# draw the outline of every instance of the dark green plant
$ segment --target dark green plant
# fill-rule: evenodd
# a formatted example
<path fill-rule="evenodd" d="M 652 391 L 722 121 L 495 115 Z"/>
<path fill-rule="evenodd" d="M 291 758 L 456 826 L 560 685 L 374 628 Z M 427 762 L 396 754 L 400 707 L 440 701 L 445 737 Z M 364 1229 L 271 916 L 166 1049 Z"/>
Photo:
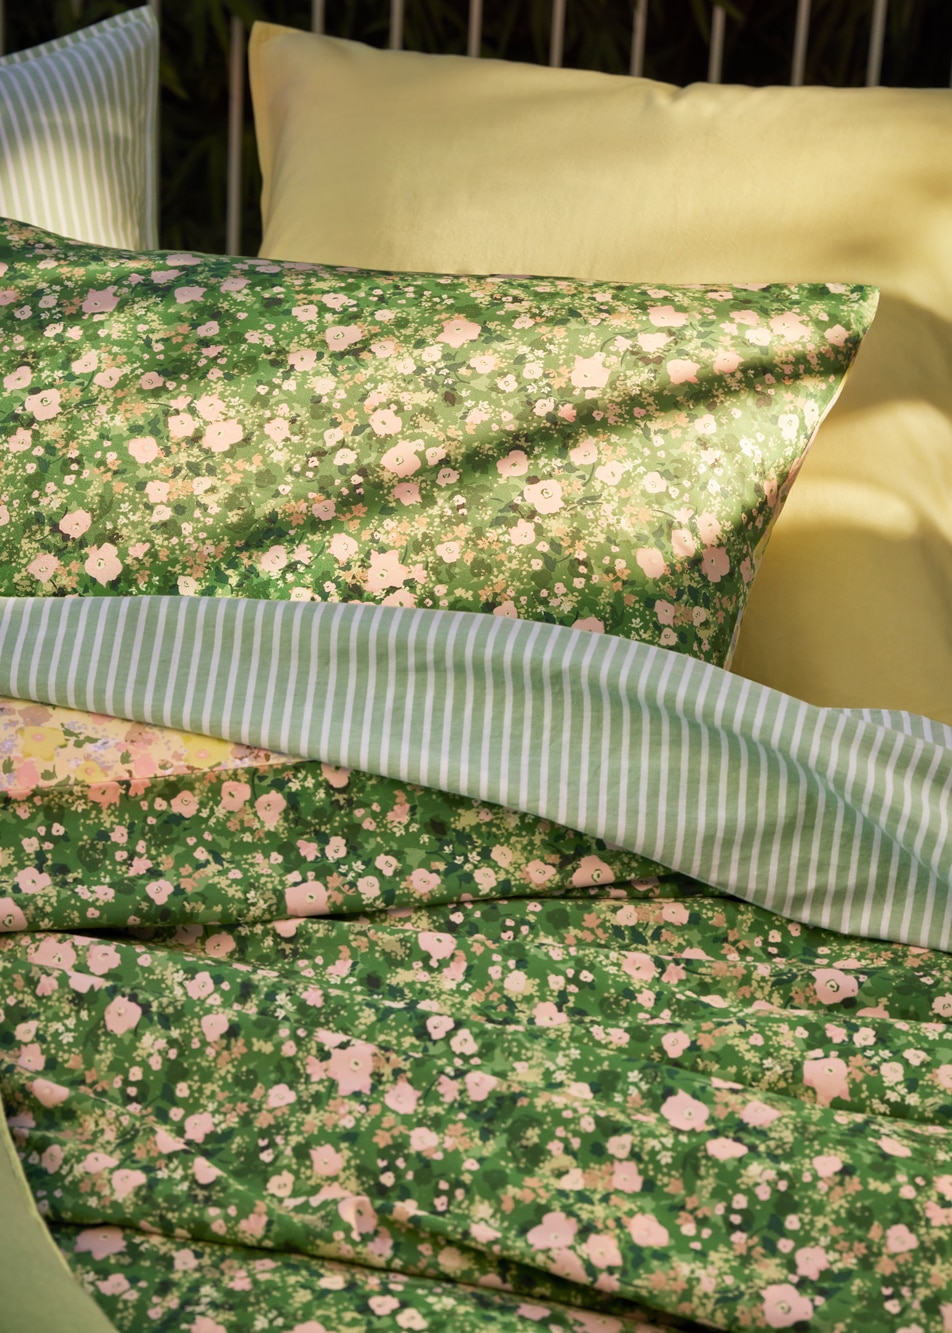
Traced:
<path fill-rule="evenodd" d="M 224 249 L 227 157 L 228 52 L 231 15 L 239 17 L 247 27 L 258 18 L 305 28 L 310 26 L 310 0 L 165 0 L 163 8 L 161 70 L 162 245 L 216 252 Z M 952 6 L 948 0 L 890 0 L 882 81 L 903 86 L 948 86 L 952 62 Z M 727 81 L 760 84 L 789 82 L 796 0 L 722 0 L 728 15 L 723 76 Z M 706 77 L 711 0 L 649 0 L 645 75 L 682 85 Z M 806 81 L 855 86 L 864 82 L 873 0 L 813 0 Z M 567 0 L 565 64 L 623 74 L 629 67 L 634 0 Z M 481 55 L 545 63 L 549 52 L 551 0 L 485 0 Z M 134 6 L 127 0 L 55 0 L 49 5 L 8 4 L 7 50 L 25 48 Z M 469 0 L 406 0 L 404 43 L 410 50 L 465 52 Z M 386 46 L 389 20 L 389 0 L 326 0 L 327 30 L 333 35 Z M 259 199 L 260 185 L 249 100 L 246 93 L 243 160 L 241 249 L 253 253 L 260 243 Z"/>

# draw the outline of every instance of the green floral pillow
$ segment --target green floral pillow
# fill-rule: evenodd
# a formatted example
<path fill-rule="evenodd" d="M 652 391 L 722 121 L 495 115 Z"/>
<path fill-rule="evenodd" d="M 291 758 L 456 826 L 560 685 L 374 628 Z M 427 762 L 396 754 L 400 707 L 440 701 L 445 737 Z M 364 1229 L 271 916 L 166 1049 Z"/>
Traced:
<path fill-rule="evenodd" d="M 367 601 L 393 605 L 453 608 L 544 620 L 634 637 L 724 664 L 768 530 L 813 432 L 834 397 L 876 306 L 872 289 L 843 285 L 673 289 L 555 279 L 398 274 L 176 253 L 131 254 L 67 241 L 18 223 L 0 223 L 0 358 L 4 379 L 0 429 L 0 593 L 29 595 L 166 593 Z"/>

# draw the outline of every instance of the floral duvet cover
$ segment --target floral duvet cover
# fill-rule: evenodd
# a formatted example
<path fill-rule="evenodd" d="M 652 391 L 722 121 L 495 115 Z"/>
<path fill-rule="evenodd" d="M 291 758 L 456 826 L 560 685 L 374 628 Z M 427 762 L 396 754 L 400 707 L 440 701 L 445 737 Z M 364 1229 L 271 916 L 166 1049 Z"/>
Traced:
<path fill-rule="evenodd" d="M 0 1088 L 26 1179 L 58 1249 L 117 1329 L 314 1333 L 481 1328 L 605 1333 L 658 1328 L 935 1331 L 952 1328 L 952 982 L 948 808 L 952 761 L 948 733 L 919 719 L 815 710 L 662 650 L 550 627 L 382 608 L 271 607 L 242 627 L 233 602 L 199 626 L 192 601 L 141 598 L 146 659 L 136 658 L 136 617 L 112 597 L 79 625 L 76 603 L 53 603 L 38 622 L 23 598 L 3 604 L 1 732 Z M 245 671 L 231 693 L 202 636 L 221 613 Z"/>

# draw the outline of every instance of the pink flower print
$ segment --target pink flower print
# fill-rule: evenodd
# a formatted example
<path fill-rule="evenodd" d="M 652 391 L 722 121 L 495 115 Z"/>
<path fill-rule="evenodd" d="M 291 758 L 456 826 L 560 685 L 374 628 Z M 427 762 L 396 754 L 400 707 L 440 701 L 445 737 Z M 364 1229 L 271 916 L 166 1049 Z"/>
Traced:
<path fill-rule="evenodd" d="M 390 588 L 401 588 L 410 574 L 409 568 L 401 563 L 396 550 L 392 549 L 383 553 L 375 551 L 371 553 L 370 568 L 367 577 L 368 590 L 378 592 Z"/>
<path fill-rule="evenodd" d="M 402 1076 L 387 1092 L 384 1097 L 384 1102 L 390 1109 L 399 1114 L 405 1115 L 414 1114 L 421 1094 Z"/>
<path fill-rule="evenodd" d="M 113 1193 L 116 1199 L 124 1199 L 137 1188 L 147 1183 L 147 1176 L 140 1170 L 126 1168 L 115 1171 L 111 1178 L 111 1182 Z"/>
<path fill-rule="evenodd" d="M 314 1174 L 320 1177 L 332 1177 L 338 1174 L 344 1165 L 344 1159 L 341 1153 L 330 1145 L 322 1145 L 309 1150 Z"/>
<path fill-rule="evenodd" d="M 670 340 L 670 336 L 663 333 L 642 333 L 638 335 L 638 342 L 644 352 L 650 355 L 660 351 Z"/>
<path fill-rule="evenodd" d="M 281 545 L 274 545 L 258 558 L 259 569 L 267 573 L 276 574 L 286 567 L 289 558 L 286 548 Z"/>
<path fill-rule="evenodd" d="M 107 1007 L 104 1012 L 104 1019 L 107 1030 L 116 1035 L 121 1035 L 135 1028 L 141 1018 L 142 1010 L 140 1006 L 129 998 L 122 996 L 117 996 Z"/>
<path fill-rule="evenodd" d="M 111 1255 L 125 1251 L 126 1243 L 120 1228 L 115 1226 L 101 1226 L 82 1230 L 76 1238 L 74 1249 L 76 1253 L 90 1253 L 95 1260 L 101 1260 Z"/>
<path fill-rule="evenodd" d="M 686 313 L 675 311 L 674 307 L 669 304 L 662 306 L 652 306 L 648 308 L 648 315 L 650 323 L 656 327 L 680 327 L 687 323 L 689 317 Z"/>
<path fill-rule="evenodd" d="M 169 489 L 169 482 L 154 480 L 147 483 L 146 488 L 146 495 L 149 501 L 154 504 L 162 503 L 168 499 Z"/>
<path fill-rule="evenodd" d="M 450 1017 L 446 1015 L 431 1015 L 426 1021 L 426 1026 L 432 1040 L 437 1041 L 443 1037 L 455 1027 L 455 1021 Z"/>
<path fill-rule="evenodd" d="M 636 553 L 636 561 L 648 579 L 657 579 L 668 573 L 668 568 L 660 551 L 655 548 L 640 548 Z"/>
<path fill-rule="evenodd" d="M 515 546 L 523 546 L 531 544 L 536 539 L 536 531 L 533 523 L 521 518 L 512 528 L 508 529 L 509 541 Z"/>
<path fill-rule="evenodd" d="M 760 1291 L 763 1301 L 763 1318 L 769 1328 L 786 1328 L 802 1320 L 809 1320 L 813 1313 L 813 1305 L 809 1298 L 802 1296 L 791 1283 L 772 1284 Z"/>
<path fill-rule="evenodd" d="M 186 790 L 178 793 L 169 803 L 170 810 L 183 817 L 190 817 L 198 812 L 198 802 L 194 793 Z"/>
<path fill-rule="evenodd" d="M 740 1117 L 748 1126 L 764 1128 L 768 1126 L 781 1115 L 780 1111 L 770 1107 L 756 1099 L 748 1103 L 740 1113 Z"/>
<path fill-rule="evenodd" d="M 796 1263 L 798 1275 L 807 1277 L 814 1281 L 818 1279 L 820 1274 L 830 1266 L 825 1249 L 821 1246 L 809 1246 L 797 1250 L 794 1256 Z"/>
<path fill-rule="evenodd" d="M 502 477 L 509 477 L 520 476 L 526 473 L 528 469 L 528 458 L 523 449 L 513 449 L 503 458 L 497 460 L 496 467 Z"/>
<path fill-rule="evenodd" d="M 50 886 L 52 882 L 51 877 L 44 872 L 40 872 L 34 867 L 25 867 L 16 874 L 16 882 L 21 891 L 25 893 L 33 893 L 38 892 Z"/>
<path fill-rule="evenodd" d="M 474 1101 L 485 1101 L 497 1086 L 499 1081 L 497 1077 L 479 1070 L 471 1070 L 465 1077 L 465 1083 L 470 1099 Z"/>
<path fill-rule="evenodd" d="M 332 326 L 325 331 L 325 338 L 327 345 L 331 351 L 343 351 L 360 340 L 363 335 L 361 328 L 357 325 L 350 325 L 346 326 Z"/>
<path fill-rule="evenodd" d="M 668 1032 L 663 1035 L 661 1041 L 662 1046 L 669 1058 L 675 1060 L 691 1045 L 691 1038 L 681 1030 L 677 1032 Z"/>
<path fill-rule="evenodd" d="M 444 343 L 455 349 L 468 342 L 475 340 L 479 336 L 481 329 L 480 325 L 468 320 L 459 318 L 444 321 L 443 332 L 435 338 L 437 343 Z"/>
<path fill-rule="evenodd" d="M 420 503 L 420 492 L 417 483 L 403 482 L 395 486 L 393 494 L 395 499 L 405 506 L 407 506 Z"/>
<path fill-rule="evenodd" d="M 216 453 L 222 453 L 238 442 L 243 438 L 243 431 L 239 422 L 233 419 L 209 424 L 204 433 L 202 442 L 205 447 Z"/>
<path fill-rule="evenodd" d="M 198 1156 L 193 1163 L 192 1169 L 194 1177 L 199 1184 L 205 1186 L 212 1184 L 222 1173 L 204 1157 Z"/>
<path fill-rule="evenodd" d="M 42 553 L 33 560 L 26 569 L 35 579 L 44 584 L 50 582 L 60 567 L 57 558 L 51 554 Z"/>
<path fill-rule="evenodd" d="M 534 1023 L 542 1027 L 550 1027 L 562 1025 L 568 1022 L 567 1015 L 558 1009 L 554 1002 L 547 1001 L 536 1004 L 533 1010 Z"/>
<path fill-rule="evenodd" d="M 595 855 L 589 855 L 582 858 L 572 877 L 571 883 L 577 887 L 583 887 L 595 885 L 607 885 L 615 882 L 614 872 L 601 858 Z"/>
<path fill-rule="evenodd" d="M 369 421 L 372 430 L 379 436 L 385 436 L 397 434 L 402 426 L 402 419 L 390 408 L 380 408 L 370 414 Z"/>
<path fill-rule="evenodd" d="M 188 412 L 171 414 L 168 419 L 168 428 L 172 439 L 182 439 L 188 437 L 195 430 L 196 424 L 194 417 Z"/>
<path fill-rule="evenodd" d="M 668 902 L 662 906 L 662 919 L 668 924 L 677 926 L 686 925 L 689 920 L 689 913 L 686 907 L 682 903 Z"/>
<path fill-rule="evenodd" d="M 290 434 L 290 427 L 286 419 L 282 417 L 278 417 L 266 422 L 263 428 L 265 433 L 273 442 L 278 443 L 288 438 Z"/>
<path fill-rule="evenodd" d="M 622 963 L 622 970 L 636 981 L 643 983 L 649 982 L 657 975 L 658 969 L 656 965 L 649 955 L 640 951 L 632 951 L 623 954 Z"/>
<path fill-rule="evenodd" d="M 525 502 L 531 505 L 541 514 L 549 514 L 554 513 L 563 508 L 562 488 L 559 482 L 552 480 L 546 480 L 525 487 L 523 494 Z"/>
<path fill-rule="evenodd" d="M 477 374 L 485 375 L 490 373 L 499 366 L 499 360 L 495 355 L 489 354 L 483 354 L 471 358 L 469 363 L 472 368 L 476 370 Z"/>
<path fill-rule="evenodd" d="M 845 999 L 852 998 L 857 995 L 859 987 L 856 977 L 835 968 L 821 968 L 813 971 L 816 994 L 821 1003 L 828 1005 L 841 1003 Z"/>
<path fill-rule="evenodd" d="M 848 1067 L 842 1059 L 832 1056 L 805 1060 L 803 1066 L 803 1081 L 806 1087 L 811 1087 L 816 1091 L 817 1103 L 822 1106 L 828 1106 L 836 1098 L 849 1101 L 848 1074 Z"/>
<path fill-rule="evenodd" d="M 251 796 L 251 787 L 245 782 L 229 781 L 222 784 L 220 805 L 226 810 L 234 812 L 239 810 L 247 803 Z"/>
<path fill-rule="evenodd" d="M 838 347 L 842 347 L 845 343 L 848 337 L 847 330 L 838 323 L 825 331 L 825 337 L 831 344 Z"/>
<path fill-rule="evenodd" d="M 206 289 L 200 286 L 182 286 L 174 290 L 175 300 L 180 304 L 185 304 L 201 299 Z"/>
<path fill-rule="evenodd" d="M 194 1321 L 187 1326 L 187 1333 L 227 1333 L 227 1328 L 209 1316 L 202 1315 L 197 1317 Z"/>
<path fill-rule="evenodd" d="M 672 384 L 688 383 L 697 383 L 697 372 L 700 367 L 699 364 L 687 359 L 674 359 L 667 362 L 667 370 Z"/>
<path fill-rule="evenodd" d="M 76 953 L 74 947 L 67 941 L 61 941 L 47 935 L 36 945 L 30 948 L 28 952 L 29 962 L 34 965 L 54 968 L 70 972 L 74 967 L 76 962 Z"/>
<path fill-rule="evenodd" d="M 21 1046 L 15 1061 L 18 1066 L 30 1072 L 40 1072 L 45 1066 L 45 1058 L 38 1043 L 33 1042 Z"/>
<path fill-rule="evenodd" d="M 418 1126 L 411 1131 L 409 1139 L 410 1146 L 413 1151 L 428 1154 L 432 1153 L 438 1149 L 440 1144 L 440 1136 L 427 1127 Z"/>
<path fill-rule="evenodd" d="M 693 535 L 686 529 L 674 529 L 671 534 L 672 546 L 675 555 L 682 559 L 689 559 L 696 553 L 697 545 Z"/>
<path fill-rule="evenodd" d="M 288 354 L 288 361 L 291 367 L 300 372 L 305 372 L 310 371 L 314 367 L 316 360 L 316 351 L 312 349 L 302 349 Z"/>
<path fill-rule="evenodd" d="M 670 1239 L 668 1231 L 656 1218 L 649 1214 L 637 1214 L 628 1220 L 628 1229 L 633 1241 L 642 1248 L 666 1246 Z"/>
<path fill-rule="evenodd" d="M 457 540 L 443 543 L 437 545 L 435 549 L 437 555 L 446 563 L 454 563 L 459 560 L 462 553 L 462 549 L 461 545 Z"/>
<path fill-rule="evenodd" d="M 214 1044 L 223 1036 L 229 1025 L 229 1020 L 226 1015 L 219 1013 L 203 1015 L 200 1025 L 206 1040 L 209 1044 Z"/>
<path fill-rule="evenodd" d="M 707 1142 L 705 1146 L 707 1153 L 716 1160 L 723 1161 L 744 1156 L 749 1151 L 746 1146 L 734 1140 L 724 1137 L 720 1137 Z"/>
<path fill-rule="evenodd" d="M 644 476 L 642 480 L 643 489 L 649 494 L 660 494 L 667 490 L 667 481 L 656 471 L 652 471 Z"/>
<path fill-rule="evenodd" d="M 935 998 L 930 1009 L 943 1019 L 948 1019 L 952 1018 L 952 994 L 948 993 Z"/>
<path fill-rule="evenodd" d="M 183 984 L 190 998 L 196 1001 L 205 999 L 214 992 L 214 983 L 210 973 L 206 970 L 202 970 Z"/>
<path fill-rule="evenodd" d="M 416 441 L 411 444 L 397 443 L 384 453 L 381 458 L 381 465 L 387 470 L 396 476 L 407 477 L 418 471 L 421 465 L 421 461 L 415 450 L 421 442 Z M 378 433 L 393 433 L 380 431 Z M 375 412 L 374 416 L 381 415 Z"/>
<path fill-rule="evenodd" d="M 526 1239 L 532 1248 L 538 1250 L 547 1250 L 567 1248 L 573 1244 L 579 1225 L 560 1210 L 544 1214 L 542 1222 L 528 1232 Z"/>
<path fill-rule="evenodd" d="M 410 884 L 414 891 L 421 894 L 428 894 L 438 887 L 440 880 L 438 874 L 419 867 L 409 875 Z"/>
<path fill-rule="evenodd" d="M 421 949 L 429 953 L 432 963 L 451 956 L 455 950 L 455 940 L 453 936 L 447 933 L 430 931 L 420 931 L 417 937 L 418 943 Z"/>
<path fill-rule="evenodd" d="M 643 1185 L 643 1178 L 634 1162 L 630 1161 L 618 1161 L 614 1164 L 611 1184 L 613 1189 L 626 1193 L 639 1193 Z"/>
<path fill-rule="evenodd" d="M 351 1227 L 352 1236 L 354 1240 L 359 1240 L 362 1235 L 373 1234 L 377 1227 L 377 1215 L 370 1201 L 366 1196 L 352 1195 L 338 1202 L 338 1214 L 345 1223 Z"/>
<path fill-rule="evenodd" d="M 843 1162 L 841 1158 L 834 1154 L 824 1154 L 816 1156 L 812 1159 L 812 1163 L 817 1173 L 822 1179 L 836 1174 L 843 1167 Z"/>
<path fill-rule="evenodd" d="M 328 899 L 326 887 L 317 880 L 307 879 L 299 883 L 287 887 L 285 891 L 286 909 L 291 916 L 326 916 L 328 909 Z"/>
<path fill-rule="evenodd" d="M 41 1163 L 46 1171 L 51 1174 L 56 1173 L 62 1163 L 63 1157 L 63 1150 L 59 1144 L 53 1144 L 44 1151 L 40 1159 Z"/>
<path fill-rule="evenodd" d="M 50 1110 L 69 1098 L 69 1089 L 50 1080 L 41 1077 L 27 1084 L 27 1088 L 40 1104 Z"/>
<path fill-rule="evenodd" d="M 234 951 L 235 945 L 234 937 L 230 933 L 223 931 L 210 936 L 206 941 L 205 950 L 208 955 L 214 958 L 224 958 Z"/>
<path fill-rule="evenodd" d="M 277 791 L 268 792 L 257 798 L 254 804 L 255 811 L 265 826 L 269 828 L 275 827 L 278 823 L 287 803 L 284 797 Z"/>
<path fill-rule="evenodd" d="M 703 1129 L 709 1115 L 709 1110 L 704 1104 L 682 1091 L 668 1097 L 661 1105 L 661 1113 L 675 1129 L 686 1131 Z"/>
<path fill-rule="evenodd" d="M 600 634 L 605 632 L 604 622 L 593 616 L 580 618 L 573 622 L 571 628 L 575 630 Z"/>
<path fill-rule="evenodd" d="M 370 346 L 374 356 L 380 359 L 386 359 L 393 355 L 396 350 L 396 344 L 392 339 L 375 340 Z"/>
<path fill-rule="evenodd" d="M 702 569 L 706 577 L 712 582 L 716 583 L 729 572 L 730 564 L 728 553 L 724 548 L 708 548 L 703 552 L 702 563 Z"/>
<path fill-rule="evenodd" d="M 370 1093 L 373 1068 L 373 1058 L 376 1048 L 366 1042 L 356 1041 L 349 1046 L 334 1048 L 327 1066 L 327 1074 L 337 1082 L 339 1095 L 345 1096 L 355 1092 Z"/>
<path fill-rule="evenodd" d="M 32 375 L 30 368 L 25 365 L 21 365 L 12 372 L 4 377 L 3 382 L 5 389 L 12 392 L 27 387 L 31 381 Z M 75 371 L 76 365 L 74 362 L 73 368 Z"/>
<path fill-rule="evenodd" d="M 112 285 L 103 290 L 90 289 L 85 298 L 82 305 L 83 312 L 87 314 L 109 313 L 118 305 L 118 298 L 115 294 L 116 288 Z"/>
<path fill-rule="evenodd" d="M 890 1136 L 883 1136 L 875 1141 L 882 1151 L 892 1156 L 907 1157 L 911 1156 L 911 1149 L 900 1141 Z"/>
<path fill-rule="evenodd" d="M 200 1112 L 187 1117 L 184 1123 L 184 1139 L 201 1143 L 214 1128 L 214 1120 L 209 1112 Z"/>
<path fill-rule="evenodd" d="M 32 413 L 37 421 L 44 421 L 55 417 L 60 411 L 61 394 L 58 389 L 50 388 L 29 396 L 25 400 L 24 407 L 27 412 Z"/>
<path fill-rule="evenodd" d="M 447 467 L 443 467 L 437 474 L 436 479 L 436 483 L 443 487 L 454 484 L 459 478 L 459 472 L 454 469 Z"/>
<path fill-rule="evenodd" d="M 494 615 L 513 619 L 518 618 L 518 613 L 514 603 L 510 600 L 506 600 L 498 606 L 494 608 L 492 614 Z"/>
<path fill-rule="evenodd" d="M 287 1084 L 281 1083 L 269 1088 L 266 1103 L 269 1109 L 279 1109 L 292 1104 L 297 1101 L 297 1094 Z"/>
<path fill-rule="evenodd" d="M 32 430 L 20 426 L 7 440 L 7 444 L 9 452 L 14 453 L 24 452 L 32 446 Z"/>
<path fill-rule="evenodd" d="M 113 944 L 94 944 L 89 947 L 87 954 L 87 967 L 94 975 L 101 976 L 120 965 L 121 957 Z"/>
<path fill-rule="evenodd" d="M 594 474 L 595 478 L 604 484 L 614 487 L 620 482 L 626 471 L 626 465 L 615 460 L 597 466 Z"/>
<path fill-rule="evenodd" d="M 26 919 L 21 909 L 16 905 L 12 899 L 8 898 L 0 898 L 0 932 L 7 933 L 21 931 L 26 929 Z"/>
<path fill-rule="evenodd" d="M 604 364 L 605 353 L 599 352 L 589 357 L 576 356 L 570 378 L 574 387 L 580 390 L 603 388 L 608 382 L 611 372 Z"/>
<path fill-rule="evenodd" d="M 348 786 L 350 770 L 344 767 L 337 767 L 322 762 L 321 766 L 322 776 L 328 784 L 336 789 L 342 789 Z M 379 857 L 376 863 L 380 869 Z"/>
<path fill-rule="evenodd" d="M 713 361 L 713 370 L 719 374 L 730 374 L 737 370 L 742 361 L 741 355 L 731 350 L 721 349 L 716 354 Z"/>
<path fill-rule="evenodd" d="M 555 876 L 557 870 L 551 865 L 536 859 L 528 863 L 525 868 L 524 877 L 532 884 L 542 886 Z"/>
<path fill-rule="evenodd" d="M 935 1073 L 935 1078 L 941 1088 L 947 1091 L 952 1091 L 952 1064 L 944 1064 L 936 1068 Z M 2 920 L 0 920 L 0 929 L 2 929 Z M 0 900 L 1 906 L 3 900 Z"/>
<path fill-rule="evenodd" d="M 770 319 L 769 324 L 773 333 L 784 338 L 788 342 L 796 342 L 807 336 L 809 330 L 804 324 L 802 316 L 793 312 L 785 312 Z"/>
<path fill-rule="evenodd" d="M 95 375 L 94 378 L 94 383 L 104 388 L 113 388 L 123 373 L 119 367 L 112 366 Z"/>
<path fill-rule="evenodd" d="M 588 1259 L 594 1266 L 603 1269 L 610 1266 L 620 1266 L 623 1261 L 616 1240 L 609 1234 L 595 1233 L 587 1238 L 584 1247 Z"/>
<path fill-rule="evenodd" d="M 110 543 L 106 543 L 101 546 L 91 546 L 84 567 L 86 573 L 101 585 L 105 586 L 119 575 L 123 567 L 118 555 L 117 547 Z"/>

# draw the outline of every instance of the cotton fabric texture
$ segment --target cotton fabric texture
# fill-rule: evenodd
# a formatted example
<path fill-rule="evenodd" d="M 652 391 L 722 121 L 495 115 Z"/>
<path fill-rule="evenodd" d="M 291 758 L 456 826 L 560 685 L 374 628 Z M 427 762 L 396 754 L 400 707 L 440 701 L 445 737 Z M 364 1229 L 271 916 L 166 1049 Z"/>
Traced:
<path fill-rule="evenodd" d="M 586 72 L 383 51 L 268 25 L 256 25 L 251 41 L 251 81 L 263 175 L 264 255 L 392 268 L 551 273 L 650 283 L 861 280 L 882 288 L 881 310 L 842 399 L 824 426 L 765 560 L 738 645 L 734 669 L 817 704 L 905 709 L 952 721 L 952 499 L 952 342 L 947 319 L 952 300 L 951 92 L 674 86 Z"/>
<path fill-rule="evenodd" d="M 0 213 L 80 240 L 139 249 L 157 245 L 157 205 L 158 24 L 150 6 L 146 4 L 42 45 L 0 57 Z"/>
<path fill-rule="evenodd" d="M 623 634 L 724 664 L 770 526 L 816 426 L 836 394 L 875 309 L 875 293 L 863 287 L 680 289 L 527 279 L 392 275 L 190 255 L 98 251 L 9 223 L 0 232 L 0 327 L 9 431 L 0 544 L 2 591 L 18 594 L 143 592 L 359 600 L 482 611 Z"/>

